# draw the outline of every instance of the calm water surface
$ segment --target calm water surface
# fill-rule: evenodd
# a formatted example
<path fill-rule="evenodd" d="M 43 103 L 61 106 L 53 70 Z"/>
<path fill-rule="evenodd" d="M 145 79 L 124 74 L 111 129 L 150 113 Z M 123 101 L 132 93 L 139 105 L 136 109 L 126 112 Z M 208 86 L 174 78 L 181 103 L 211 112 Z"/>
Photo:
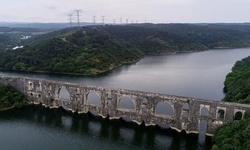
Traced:
<path fill-rule="evenodd" d="M 115 149 L 119 150 L 128 149 L 163 149 L 180 150 L 178 149 L 202 150 L 211 149 L 211 144 L 208 137 L 206 142 L 198 135 L 186 135 L 177 133 L 168 130 L 160 131 L 156 128 L 140 128 L 136 125 L 125 123 L 121 123 L 121 121 L 106 121 L 102 119 L 86 115 L 79 115 L 67 113 L 57 110 L 50 110 L 40 106 L 31 106 L 20 109 L 16 109 L 3 112 L 0 112 L 0 150 L 31 149 Z M 236 61 L 250 55 L 250 48 L 242 49 L 216 50 L 194 53 L 180 53 L 175 55 L 161 56 L 147 56 L 139 62 L 129 65 L 123 66 L 104 74 L 92 77 L 88 76 L 57 75 L 53 74 L 24 73 L 5 71 L 0 71 L 0 75 L 17 76 L 21 76 L 71 82 L 74 83 L 94 85 L 116 88 L 120 88 L 143 91 L 208 99 L 217 100 L 221 100 L 224 96 L 222 90 L 225 77 L 230 71 Z"/>
<path fill-rule="evenodd" d="M 209 150 L 211 147 L 211 140 L 207 139 L 207 142 L 199 139 L 198 135 L 188 135 L 177 133 L 172 130 L 162 130 L 152 127 L 143 128 L 133 124 L 134 123 L 125 123 L 119 120 L 106 120 L 85 114 L 80 115 L 64 112 L 58 109 L 50 109 L 39 106 L 28 106 L 21 109 L 15 109 L 3 112 L 0 113 L 0 149 L 3 150 L 76 150 L 129 150 L 142 150 L 146 149 L 159 150 Z"/>
<path fill-rule="evenodd" d="M 225 77 L 231 70 L 232 67 L 236 61 L 241 59 L 250 55 L 250 48 L 242 48 L 244 49 L 212 50 L 203 52 L 189 53 L 180 53 L 175 55 L 159 56 L 147 56 L 140 61 L 131 65 L 125 65 L 107 73 L 93 77 L 83 76 L 62 75 L 48 74 L 26 73 L 4 71 L 0 71 L 0 75 L 17 76 L 23 76 L 27 77 L 48 79 L 52 80 L 65 81 L 75 83 L 93 85 L 116 88 L 120 88 L 143 91 L 191 97 L 216 100 L 221 100 L 224 95 L 222 90 Z"/>

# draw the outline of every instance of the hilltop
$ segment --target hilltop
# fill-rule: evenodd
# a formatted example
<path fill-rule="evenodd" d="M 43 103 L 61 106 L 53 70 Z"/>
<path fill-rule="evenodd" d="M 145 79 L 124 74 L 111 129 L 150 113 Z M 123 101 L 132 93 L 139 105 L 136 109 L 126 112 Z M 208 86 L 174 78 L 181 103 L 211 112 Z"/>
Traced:
<path fill-rule="evenodd" d="M 0 52 L 0 68 L 4 69 L 13 70 L 25 71 L 42 72 L 65 73 L 74 74 L 82 74 L 86 75 L 95 74 L 101 73 L 119 66 L 124 63 L 128 63 L 136 61 L 142 58 L 143 54 L 140 50 L 126 42 L 111 35 L 103 31 L 99 30 L 95 28 L 88 28 L 85 27 L 81 28 L 66 29 L 57 31 L 39 36 L 39 38 L 36 37 L 29 40 L 24 48 L 13 51 L 4 51 Z"/>

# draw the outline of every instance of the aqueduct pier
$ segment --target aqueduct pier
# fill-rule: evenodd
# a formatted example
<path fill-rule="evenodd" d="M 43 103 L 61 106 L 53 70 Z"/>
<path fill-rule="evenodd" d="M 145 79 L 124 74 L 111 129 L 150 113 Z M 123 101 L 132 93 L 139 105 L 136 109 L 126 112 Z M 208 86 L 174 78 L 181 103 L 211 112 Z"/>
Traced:
<path fill-rule="evenodd" d="M 208 135 L 212 135 L 217 127 L 229 122 L 233 120 L 236 114 L 240 114 L 242 118 L 246 112 L 250 112 L 250 105 L 239 104 L 226 102 L 209 100 L 161 94 L 128 90 L 120 89 L 116 89 L 101 87 L 76 84 L 64 82 L 51 81 L 47 80 L 20 77 L 0 76 L 0 84 L 10 85 L 25 95 L 30 102 L 36 104 L 41 103 L 50 107 L 59 107 L 61 106 L 66 107 L 70 110 L 74 111 L 78 111 L 78 113 L 86 113 L 90 111 L 95 112 L 104 117 L 109 116 L 110 119 L 114 118 L 129 117 L 131 120 L 140 124 L 144 122 L 147 125 L 154 125 L 162 123 L 168 124 L 173 129 L 180 131 L 184 130 L 188 133 L 198 133 L 200 130 L 200 125 L 202 121 L 205 121 L 207 126 L 206 133 Z M 119 105 L 124 97 L 129 98 L 134 105 L 134 109 L 124 108 Z M 93 104 L 89 102 L 88 96 L 90 93 L 94 93 L 99 96 L 100 104 Z M 166 107 L 166 109 L 170 109 L 174 112 L 170 115 L 157 111 L 157 107 L 164 106 L 166 102 L 171 107 Z M 64 99 L 60 97 L 60 92 L 63 87 L 69 92 L 69 99 Z M 203 111 L 206 113 L 201 113 Z"/>

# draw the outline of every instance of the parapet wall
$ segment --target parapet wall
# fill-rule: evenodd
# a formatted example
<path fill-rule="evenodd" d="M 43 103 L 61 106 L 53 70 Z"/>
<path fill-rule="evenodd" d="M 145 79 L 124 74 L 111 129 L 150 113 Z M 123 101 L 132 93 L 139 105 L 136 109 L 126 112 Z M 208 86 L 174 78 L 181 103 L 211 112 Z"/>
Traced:
<path fill-rule="evenodd" d="M 70 83 L 28 78 L 18 77 L 12 77 L 0 76 L 0 84 L 11 85 L 26 96 L 29 101 L 33 103 L 41 103 L 51 107 L 58 107 L 63 106 L 73 111 L 77 111 L 80 113 L 86 113 L 89 111 L 93 111 L 104 117 L 108 116 L 112 118 L 129 117 L 131 120 L 140 124 L 144 123 L 147 125 L 155 125 L 159 123 L 167 123 L 170 127 L 179 131 L 184 130 L 188 133 L 198 133 L 200 130 L 200 124 L 203 120 L 207 122 L 207 128 L 206 132 L 209 136 L 214 133 L 217 127 L 233 120 L 236 113 L 242 113 L 242 118 L 245 112 L 250 112 L 250 105 L 246 105 L 240 104 L 209 100 L 169 95 L 153 93 L 119 89 L 115 89 L 102 87 L 83 85 Z M 174 110 L 173 115 L 159 114 L 156 111 L 157 104 L 162 102 L 166 102 L 170 104 Z M 120 100 L 124 97 L 129 97 L 134 104 L 134 109 L 125 109 L 120 107 Z M 95 92 L 100 98 L 100 104 L 95 105 L 88 102 L 88 94 L 91 92 Z M 67 89 L 70 95 L 70 99 L 68 100 L 60 98 L 59 95 L 60 91 L 63 87 Z M 218 112 L 219 110 L 224 112 L 224 116 L 219 116 Z M 202 109 L 207 110 L 207 114 L 201 114 Z"/>

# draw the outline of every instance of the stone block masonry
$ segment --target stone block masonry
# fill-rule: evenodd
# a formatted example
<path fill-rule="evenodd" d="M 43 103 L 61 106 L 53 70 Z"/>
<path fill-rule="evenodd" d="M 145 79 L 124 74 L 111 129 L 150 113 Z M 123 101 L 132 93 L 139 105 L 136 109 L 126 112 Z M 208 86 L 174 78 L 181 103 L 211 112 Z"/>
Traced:
<path fill-rule="evenodd" d="M 82 113 L 86 113 L 90 111 L 95 112 L 104 117 L 115 118 L 128 117 L 133 121 L 139 123 L 137 124 L 145 123 L 145 125 L 155 125 L 161 123 L 166 123 L 173 129 L 180 131 L 184 130 L 188 133 L 199 133 L 200 129 L 200 124 L 203 120 L 207 122 L 207 127 L 206 134 L 210 135 L 214 134 L 216 128 L 233 120 L 236 113 L 240 113 L 243 117 L 246 112 L 250 112 L 250 105 L 241 104 L 210 100 L 206 100 L 195 98 L 177 96 L 162 94 L 145 92 L 120 89 L 116 89 L 94 86 L 85 85 L 39 79 L 26 78 L 22 77 L 4 76 L 0 76 L 0 84 L 10 85 L 25 95 L 30 102 L 36 104 L 41 103 L 50 107 L 58 107 L 63 106 L 74 112 Z M 156 111 L 158 104 L 167 103 L 173 108 L 173 115 L 159 114 Z M 120 102 L 123 97 L 127 97 L 131 99 L 134 105 L 134 109 L 127 109 L 120 107 Z M 95 93 L 100 97 L 100 104 L 91 104 L 88 100 L 88 95 L 90 92 Z M 69 93 L 71 99 L 64 99 L 60 98 L 60 90 L 65 87 Z M 224 112 L 221 114 L 217 112 Z"/>

